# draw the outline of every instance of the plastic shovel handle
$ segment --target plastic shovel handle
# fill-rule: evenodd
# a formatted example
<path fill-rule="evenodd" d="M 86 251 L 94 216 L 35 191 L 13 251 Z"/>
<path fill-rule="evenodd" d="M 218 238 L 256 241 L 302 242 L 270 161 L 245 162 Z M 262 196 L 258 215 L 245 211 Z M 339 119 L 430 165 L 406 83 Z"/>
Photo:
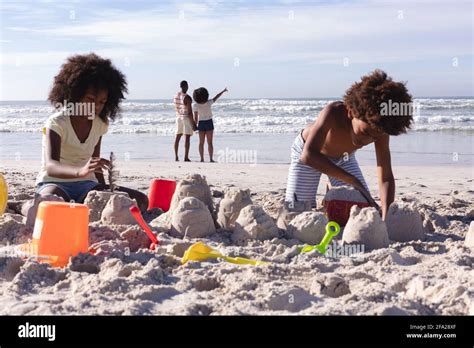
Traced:
<path fill-rule="evenodd" d="M 332 238 L 339 234 L 340 230 L 340 228 L 339 224 L 333 221 L 330 221 L 326 226 L 325 228 L 326 232 L 320 244 L 312 246 L 306 246 L 300 249 L 300 253 L 304 253 L 312 251 L 316 249 L 319 253 L 325 254 L 326 252 L 327 245 L 331 242 Z"/>
<path fill-rule="evenodd" d="M 158 240 L 152 232 L 151 230 L 144 220 L 139 210 L 136 206 L 133 206 L 129 208 L 132 215 L 136 220 L 145 232 L 153 244 L 154 243 L 155 245 L 160 244 Z"/>
<path fill-rule="evenodd" d="M 236 264 L 243 264 L 258 265 L 262 265 L 268 263 L 266 262 L 254 260 L 238 257 L 229 257 L 225 256 L 223 257 L 222 257 L 225 261 Z"/>
<path fill-rule="evenodd" d="M 330 221 L 326 226 L 325 228 L 326 232 L 321 242 L 318 246 L 321 248 L 325 248 L 323 249 L 325 250 L 327 246 L 331 241 L 334 236 L 338 235 L 340 231 L 340 227 L 339 224 L 333 221 Z M 332 227 L 333 228 L 335 229 L 333 231 Z"/>

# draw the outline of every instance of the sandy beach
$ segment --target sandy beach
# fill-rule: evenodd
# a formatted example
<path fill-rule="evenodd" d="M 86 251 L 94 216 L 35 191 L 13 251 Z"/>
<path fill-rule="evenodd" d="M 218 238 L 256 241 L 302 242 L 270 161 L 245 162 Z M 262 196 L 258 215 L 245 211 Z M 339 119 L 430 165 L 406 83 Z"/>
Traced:
<path fill-rule="evenodd" d="M 295 238 L 290 238 L 282 229 L 272 238 L 235 241 L 231 230 L 220 229 L 205 238 L 180 238 L 166 232 L 154 219 L 159 215 L 152 212 L 146 217 L 161 243 L 155 251 L 146 250 L 146 235 L 135 225 L 104 224 L 100 221 L 89 222 L 90 244 L 99 246 L 103 254 L 75 256 L 65 268 L 53 268 L 47 264 L 19 258 L 0 258 L 0 315 L 73 314 L 155 315 L 160 314 L 193 315 L 249 315 L 289 314 L 310 315 L 474 315 L 474 292 L 473 249 L 464 241 L 474 217 L 474 170 L 472 166 L 452 165 L 440 166 L 394 166 L 397 188 L 396 203 L 412 203 L 423 219 L 424 239 L 401 242 L 390 240 L 388 246 L 350 256 L 328 257 L 315 252 L 300 254 L 297 247 L 306 244 Z M 266 218 L 276 221 L 283 202 L 288 164 L 244 164 L 120 161 L 118 184 L 148 192 L 151 178 L 183 180 L 188 174 L 199 174 L 206 177 L 212 197 L 212 205 L 216 206 L 230 187 L 249 191 L 252 204 L 263 208 Z M 0 169 L 9 185 L 9 203 L 20 202 L 32 198 L 35 177 L 40 164 L 36 161 L 3 161 Z M 240 256 L 268 262 L 260 266 L 230 264 L 219 259 L 181 264 L 181 258 L 188 247 L 199 240 L 228 256 Z M 0 245 L 24 243 L 31 238 L 32 228 L 25 225 L 25 218 L 9 210 L 0 217 Z M 362 166 L 363 171 L 374 198 L 378 199 L 375 166 Z M 326 181 L 324 177 L 318 191 L 318 204 L 324 196 Z"/>

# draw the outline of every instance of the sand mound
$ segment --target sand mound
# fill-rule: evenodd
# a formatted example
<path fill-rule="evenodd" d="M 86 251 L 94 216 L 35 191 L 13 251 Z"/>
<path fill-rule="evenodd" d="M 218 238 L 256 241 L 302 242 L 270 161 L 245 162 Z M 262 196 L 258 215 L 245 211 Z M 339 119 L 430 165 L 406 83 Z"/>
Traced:
<path fill-rule="evenodd" d="M 342 241 L 348 244 L 360 244 L 364 245 L 365 249 L 369 250 L 388 247 L 389 243 L 387 229 L 379 214 L 375 208 L 371 207 L 361 209 L 356 206 L 352 206 L 350 213 L 350 217 L 348 222 L 344 229 Z"/>
<path fill-rule="evenodd" d="M 129 226 L 122 232 L 120 234 L 121 239 L 128 241 L 128 247 L 131 252 L 135 252 L 142 248 L 149 248 L 151 241 L 143 230 L 138 226 Z"/>
<path fill-rule="evenodd" d="M 216 232 L 214 223 L 208 208 L 205 204 L 195 197 L 187 197 L 182 199 L 172 213 L 171 224 L 171 234 L 181 238 L 187 237 L 188 238 L 202 238 L 211 235 Z"/>
<path fill-rule="evenodd" d="M 348 285 L 345 279 L 340 276 L 331 274 L 329 275 L 322 275 L 315 278 L 312 283 L 310 289 L 312 294 L 317 295 L 324 295 L 335 298 L 351 293 Z"/>
<path fill-rule="evenodd" d="M 438 214 L 429 207 L 421 205 L 423 206 L 419 208 L 419 211 L 422 219 L 423 227 L 427 232 L 433 232 L 439 229 L 445 229 L 449 227 L 449 220 L 444 216 Z"/>
<path fill-rule="evenodd" d="M 31 238 L 33 230 L 32 227 L 25 227 L 25 218 L 21 215 L 5 213 L 0 218 L 0 244 L 16 244 L 23 243 L 27 242 L 29 238 Z"/>
<path fill-rule="evenodd" d="M 255 205 L 249 205 L 242 209 L 236 221 L 234 230 L 232 236 L 232 241 L 239 241 L 247 239 L 253 239 L 262 240 L 274 238 L 279 236 L 279 230 L 274 221 L 263 209 L 262 207 Z"/>
<path fill-rule="evenodd" d="M 278 228 L 283 229 L 281 230 L 286 230 L 289 224 L 292 220 L 294 218 L 299 214 L 303 212 L 311 210 L 311 202 L 306 201 L 306 202 L 302 201 L 292 202 L 287 202 L 285 201 L 278 214 L 277 223 Z"/>
<path fill-rule="evenodd" d="M 106 206 L 111 197 L 115 195 L 123 195 L 129 197 L 128 193 L 122 192 L 116 192 L 94 191 L 94 190 L 89 192 L 84 201 L 84 204 L 88 206 L 90 210 L 89 221 L 93 222 L 101 220 L 101 216 L 102 212 Z"/>
<path fill-rule="evenodd" d="M 250 190 L 242 190 L 235 188 L 230 188 L 225 191 L 223 199 L 219 202 L 217 217 L 217 223 L 220 228 L 225 229 L 231 229 L 235 226 L 235 222 L 239 215 L 241 210 L 246 206 L 252 204 L 252 201 L 250 197 Z"/>
<path fill-rule="evenodd" d="M 103 258 L 99 256 L 92 255 L 89 253 L 80 253 L 80 254 L 70 259 L 68 264 L 68 268 L 72 271 L 78 272 L 82 272 L 94 274 L 99 273 L 100 269 L 100 264 L 103 260 Z"/>
<path fill-rule="evenodd" d="M 405 242 L 413 240 L 424 240 L 425 236 L 421 216 L 414 204 L 398 203 L 395 202 L 390 205 L 385 222 L 387 227 L 388 235 L 390 240 L 401 242 Z"/>
<path fill-rule="evenodd" d="M 469 247 L 474 248 L 474 221 L 471 221 L 468 232 L 467 233 L 465 239 L 465 245 Z"/>
<path fill-rule="evenodd" d="M 151 227 L 160 232 L 166 232 L 168 233 L 171 229 L 172 212 L 168 210 L 168 212 L 162 214 L 156 218 L 152 220 L 149 224 Z"/>
<path fill-rule="evenodd" d="M 129 209 L 133 206 L 137 206 L 136 202 L 127 196 L 119 194 L 119 195 L 114 194 L 110 198 L 104 208 L 101 215 L 101 223 L 108 225 L 133 225 L 137 224 Z"/>
<path fill-rule="evenodd" d="M 277 311 L 299 312 L 300 311 L 311 306 L 313 302 L 317 302 L 318 298 L 312 295 L 307 291 L 299 287 L 294 287 L 288 290 L 282 291 L 275 291 L 271 292 L 267 301 L 267 305 L 270 310 Z"/>
<path fill-rule="evenodd" d="M 339 200 L 348 201 L 354 202 L 367 203 L 367 201 L 361 193 L 352 186 L 337 186 L 330 189 L 326 194 L 324 198 L 325 201 Z"/>
<path fill-rule="evenodd" d="M 193 174 L 178 182 L 176 189 L 171 201 L 170 210 L 172 212 L 177 208 L 181 200 L 187 197 L 195 197 L 208 206 L 209 211 L 212 213 L 214 212 L 214 208 L 210 189 L 205 177 L 198 174 Z"/>
<path fill-rule="evenodd" d="M 59 269 L 54 269 L 49 265 L 45 263 L 38 263 L 34 261 L 27 261 L 20 269 L 19 273 L 14 278 L 8 288 L 8 291 L 18 294 L 39 293 L 44 287 L 53 285 L 65 279 L 66 275 L 66 271 Z"/>
<path fill-rule="evenodd" d="M 317 212 L 304 212 L 296 216 L 289 224 L 287 230 L 289 238 L 295 238 L 305 243 L 313 245 L 319 244 L 324 236 L 325 232 L 325 227 L 328 221 L 325 215 L 321 213 Z"/>

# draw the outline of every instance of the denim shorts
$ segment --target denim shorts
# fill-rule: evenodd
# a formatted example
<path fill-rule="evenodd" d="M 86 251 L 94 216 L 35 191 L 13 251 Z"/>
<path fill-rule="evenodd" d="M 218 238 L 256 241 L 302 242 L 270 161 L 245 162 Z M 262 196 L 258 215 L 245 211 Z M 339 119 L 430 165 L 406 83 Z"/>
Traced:
<path fill-rule="evenodd" d="M 83 180 L 85 181 L 65 182 L 42 182 L 36 185 L 36 193 L 39 194 L 45 188 L 52 185 L 56 186 L 65 192 L 69 196 L 70 200 L 73 200 L 78 203 L 83 203 L 88 193 L 95 187 L 99 185 L 99 183 L 95 181 L 89 180 Z"/>
<path fill-rule="evenodd" d="M 199 121 L 197 127 L 198 131 L 213 131 L 214 129 L 213 120 L 211 119 L 209 120 Z"/>

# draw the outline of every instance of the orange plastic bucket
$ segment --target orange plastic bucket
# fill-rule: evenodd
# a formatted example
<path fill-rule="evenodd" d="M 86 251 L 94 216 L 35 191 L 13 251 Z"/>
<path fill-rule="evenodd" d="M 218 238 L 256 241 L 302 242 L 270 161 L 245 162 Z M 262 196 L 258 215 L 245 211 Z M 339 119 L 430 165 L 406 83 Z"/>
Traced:
<path fill-rule="evenodd" d="M 149 204 L 148 209 L 159 208 L 166 212 L 169 210 L 172 198 L 176 188 L 176 181 L 172 180 L 153 179 L 150 184 L 149 199 Z"/>
<path fill-rule="evenodd" d="M 327 217 L 329 221 L 333 221 L 337 222 L 341 226 L 345 226 L 350 216 L 350 210 L 353 205 L 356 205 L 361 208 L 368 207 L 370 206 L 369 203 L 348 201 L 342 200 L 332 200 L 330 201 L 324 201 L 324 205 Z"/>
<path fill-rule="evenodd" d="M 56 267 L 62 267 L 68 264 L 69 258 L 78 254 L 87 252 L 89 245 L 89 209 L 86 205 L 82 204 L 59 202 L 41 202 L 38 207 L 33 235 L 32 243 L 24 244 L 19 249 L 27 253 L 38 257 L 40 261 L 45 261 Z"/>

